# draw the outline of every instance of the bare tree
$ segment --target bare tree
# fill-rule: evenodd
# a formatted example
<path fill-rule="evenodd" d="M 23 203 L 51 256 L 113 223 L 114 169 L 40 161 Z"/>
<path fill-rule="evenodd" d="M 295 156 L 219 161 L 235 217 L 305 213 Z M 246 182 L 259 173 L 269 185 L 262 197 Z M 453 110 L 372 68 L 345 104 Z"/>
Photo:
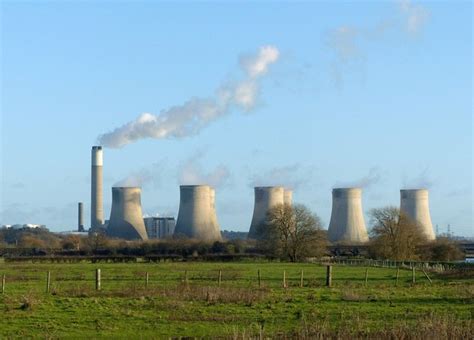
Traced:
<path fill-rule="evenodd" d="M 373 209 L 370 212 L 372 226 L 371 233 L 371 244 L 370 249 L 373 255 L 379 258 L 398 260 L 415 260 L 419 258 L 419 252 L 420 246 L 427 242 L 419 225 L 404 214 L 397 207 L 383 207 L 385 208 Z"/>
<path fill-rule="evenodd" d="M 293 206 L 286 204 L 282 204 L 274 207 L 268 212 L 266 222 L 257 228 L 258 240 L 257 246 L 266 253 L 276 256 L 288 259 L 293 262 L 309 257 L 321 256 L 324 252 L 327 244 L 325 235 L 322 231 L 320 218 L 303 205 L 297 205 Z"/>

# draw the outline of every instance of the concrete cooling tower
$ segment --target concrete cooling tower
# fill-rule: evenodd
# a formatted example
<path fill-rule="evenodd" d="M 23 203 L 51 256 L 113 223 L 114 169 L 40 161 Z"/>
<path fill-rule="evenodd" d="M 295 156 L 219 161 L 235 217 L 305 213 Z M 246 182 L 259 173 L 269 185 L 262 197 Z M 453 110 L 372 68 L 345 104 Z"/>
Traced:
<path fill-rule="evenodd" d="M 248 238 L 257 238 L 257 230 L 260 225 L 265 222 L 267 216 L 267 212 L 273 207 L 280 204 L 284 204 L 285 200 L 285 192 L 284 188 L 279 186 L 271 187 L 254 187 L 255 199 L 253 215 L 249 231 Z"/>
<path fill-rule="evenodd" d="M 215 207 L 215 191 L 207 185 L 180 185 L 180 202 L 179 211 L 174 234 L 177 235 L 184 235 L 190 238 L 198 239 L 204 241 L 214 241 L 222 239 L 217 219 Z"/>
<path fill-rule="evenodd" d="M 284 203 L 287 204 L 292 205 L 292 203 L 293 191 L 290 189 L 284 189 Z"/>
<path fill-rule="evenodd" d="M 142 213 L 141 202 L 141 189 L 138 187 L 112 187 L 112 207 L 109 222 L 106 231 L 108 236 L 130 240 L 144 240 L 148 239 Z"/>
<path fill-rule="evenodd" d="M 93 146 L 91 156 L 92 156 L 91 163 L 91 228 L 101 227 L 104 223 L 103 210 L 103 175 L 102 171 L 103 163 L 103 152 L 101 146 Z"/>
<path fill-rule="evenodd" d="M 332 242 L 345 242 L 362 243 L 368 241 L 368 236 L 363 215 L 361 193 L 363 191 L 359 188 L 337 188 L 332 191 L 333 198 L 331 218 L 328 230 L 328 239 Z"/>
<path fill-rule="evenodd" d="M 211 219 L 212 223 L 211 224 L 214 231 L 220 234 L 220 228 L 217 220 L 217 216 L 215 202 L 215 189 L 211 187 L 210 188 L 210 194 L 211 214 Z"/>
<path fill-rule="evenodd" d="M 423 233 L 428 240 L 434 240 L 435 236 L 432 225 L 429 208 L 429 199 L 428 190 L 424 189 L 407 189 L 405 190 L 400 190 L 400 211 L 405 213 L 409 217 L 418 223 L 418 224 L 422 229 Z"/>

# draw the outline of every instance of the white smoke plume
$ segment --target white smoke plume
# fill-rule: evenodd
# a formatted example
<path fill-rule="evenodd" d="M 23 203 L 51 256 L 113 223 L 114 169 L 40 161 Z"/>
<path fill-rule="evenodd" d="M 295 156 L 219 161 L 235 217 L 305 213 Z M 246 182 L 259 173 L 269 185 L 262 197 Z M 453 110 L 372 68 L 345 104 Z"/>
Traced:
<path fill-rule="evenodd" d="M 230 172 L 226 166 L 222 165 L 217 166 L 216 168 L 208 172 L 204 171 L 204 170 L 201 164 L 201 159 L 203 156 L 203 152 L 198 152 L 193 156 L 182 163 L 180 167 L 178 181 L 180 185 L 195 185 L 204 184 L 209 185 L 215 188 L 221 187 L 226 184 L 227 184 L 231 176 Z"/>
<path fill-rule="evenodd" d="M 213 121 L 229 113 L 233 106 L 249 112 L 255 107 L 260 89 L 260 78 L 266 74 L 271 64 L 275 63 L 279 57 L 279 50 L 273 46 L 262 46 L 256 54 L 240 57 L 240 64 L 244 73 L 244 78 L 239 81 L 220 85 L 214 95 L 208 98 L 191 98 L 183 104 L 164 110 L 157 116 L 150 113 L 143 113 L 134 120 L 98 137 L 98 144 L 111 148 L 119 148 L 141 139 L 148 138 L 158 139 L 171 138 L 182 138 L 196 134 Z"/>
<path fill-rule="evenodd" d="M 381 181 L 383 177 L 381 169 L 377 167 L 372 167 L 369 171 L 367 175 L 353 181 L 343 182 L 336 182 L 333 188 L 345 188 L 356 187 L 366 189 L 368 189 Z"/>

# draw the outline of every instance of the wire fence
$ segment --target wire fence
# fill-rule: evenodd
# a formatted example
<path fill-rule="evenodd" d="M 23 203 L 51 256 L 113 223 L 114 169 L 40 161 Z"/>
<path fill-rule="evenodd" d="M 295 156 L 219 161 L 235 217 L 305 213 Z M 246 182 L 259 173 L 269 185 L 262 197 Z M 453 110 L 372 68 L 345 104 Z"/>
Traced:
<path fill-rule="evenodd" d="M 393 285 L 401 285 L 422 283 L 433 284 L 432 276 L 424 268 L 382 267 L 348 268 L 343 264 L 327 264 L 301 268 L 292 267 L 287 269 L 257 269 L 253 271 L 242 271 L 223 268 L 212 270 L 162 270 L 158 271 L 138 270 L 130 271 L 114 269 L 110 266 L 104 268 L 98 267 L 85 270 L 77 269 L 71 272 L 64 268 L 56 268 L 52 270 L 37 270 L 33 272 L 11 270 L 7 273 L 1 274 L 1 294 L 7 294 L 11 292 L 42 291 L 49 293 L 67 292 L 76 289 L 83 289 L 101 291 L 118 291 L 131 288 L 143 290 L 177 286 L 176 285 L 218 287 L 230 287 L 256 289 L 268 288 L 273 289 L 323 288 L 342 287 L 349 285 L 372 286 L 376 284 Z"/>

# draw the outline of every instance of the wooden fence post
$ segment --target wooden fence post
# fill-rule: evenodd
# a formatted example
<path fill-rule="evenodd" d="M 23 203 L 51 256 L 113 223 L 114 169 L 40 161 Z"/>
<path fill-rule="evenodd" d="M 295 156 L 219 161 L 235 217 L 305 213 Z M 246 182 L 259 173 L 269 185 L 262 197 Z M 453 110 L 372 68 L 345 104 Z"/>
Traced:
<path fill-rule="evenodd" d="M 50 271 L 47 272 L 46 285 L 46 293 L 49 293 L 50 291 L 51 275 Z"/>
<path fill-rule="evenodd" d="M 300 279 L 300 288 L 303 288 L 304 284 L 304 274 L 303 270 L 301 270 Z"/>
<path fill-rule="evenodd" d="M 367 286 L 368 282 L 368 268 L 366 268 L 365 277 L 365 286 Z"/>
<path fill-rule="evenodd" d="M 258 278 L 258 287 L 261 288 L 261 273 L 259 268 L 257 272 Z"/>
<path fill-rule="evenodd" d="M 218 283 L 219 288 L 221 286 L 222 278 L 222 270 L 219 270 Z"/>
<path fill-rule="evenodd" d="M 400 267 L 397 268 L 396 279 L 396 285 L 398 285 L 399 279 Z"/>
<path fill-rule="evenodd" d="M 100 269 L 96 269 L 96 283 L 95 281 L 96 290 L 99 291 L 101 290 L 101 271 Z"/>
<path fill-rule="evenodd" d="M 6 293 L 5 292 L 6 280 L 6 276 L 4 273 L 2 276 L 2 294 Z"/>
<path fill-rule="evenodd" d="M 332 283 L 332 267 L 331 265 L 327 265 L 326 276 L 326 285 L 327 287 L 331 287 Z"/>
<path fill-rule="evenodd" d="M 148 288 L 149 282 L 149 274 L 147 271 L 145 274 L 145 288 Z"/>
<path fill-rule="evenodd" d="M 283 288 L 287 288 L 286 277 L 286 270 L 284 270 L 283 273 Z"/>
<path fill-rule="evenodd" d="M 416 271 L 415 266 L 412 266 L 412 283 L 415 284 L 416 282 Z"/>
<path fill-rule="evenodd" d="M 430 284 L 432 284 L 432 280 L 431 279 L 428 275 L 424 269 L 423 267 L 422 270 L 422 271 L 428 280 L 429 280 Z"/>

